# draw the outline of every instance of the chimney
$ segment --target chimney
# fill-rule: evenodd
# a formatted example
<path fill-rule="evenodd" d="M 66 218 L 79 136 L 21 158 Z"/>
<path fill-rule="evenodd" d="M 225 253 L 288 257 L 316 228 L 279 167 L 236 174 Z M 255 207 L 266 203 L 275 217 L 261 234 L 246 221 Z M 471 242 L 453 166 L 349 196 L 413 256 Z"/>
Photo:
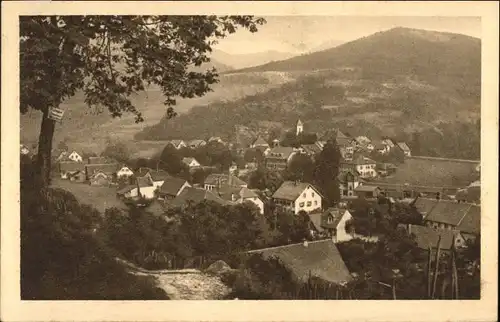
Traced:
<path fill-rule="evenodd" d="M 303 245 L 304 247 L 308 247 L 308 241 L 306 240 L 304 240 Z"/>

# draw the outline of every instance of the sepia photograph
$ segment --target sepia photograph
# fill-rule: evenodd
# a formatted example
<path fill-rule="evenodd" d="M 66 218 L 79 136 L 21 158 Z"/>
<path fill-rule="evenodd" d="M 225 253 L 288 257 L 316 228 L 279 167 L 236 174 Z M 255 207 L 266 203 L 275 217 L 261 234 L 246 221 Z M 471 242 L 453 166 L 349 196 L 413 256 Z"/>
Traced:
<path fill-rule="evenodd" d="M 489 145 L 484 145 L 484 79 L 482 74 L 484 30 L 481 16 L 313 14 L 163 14 L 24 14 L 15 17 L 18 28 L 18 107 L 8 106 L 17 116 L 19 143 L 18 216 L 9 219 L 19 220 L 19 277 L 20 301 L 121 301 L 216 300 L 223 301 L 326 300 L 338 303 L 351 300 L 391 301 L 408 300 L 484 300 L 485 276 L 481 259 L 485 180 L 482 176 L 482 148 L 497 149 L 495 129 Z M 2 201 L 4 197 L 4 153 L 2 149 Z M 2 145 L 10 139 L 2 129 Z"/>

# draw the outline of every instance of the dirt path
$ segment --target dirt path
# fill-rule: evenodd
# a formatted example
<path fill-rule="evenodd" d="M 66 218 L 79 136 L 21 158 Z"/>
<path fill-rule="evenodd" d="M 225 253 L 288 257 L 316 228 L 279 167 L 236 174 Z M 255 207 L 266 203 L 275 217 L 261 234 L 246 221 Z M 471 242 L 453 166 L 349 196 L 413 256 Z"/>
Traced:
<path fill-rule="evenodd" d="M 163 270 L 151 271 L 143 269 L 121 259 L 116 260 L 126 266 L 131 274 L 142 276 L 152 276 L 157 282 L 158 286 L 164 290 L 172 300 L 214 300 L 223 299 L 231 290 L 221 281 L 219 277 L 206 274 L 196 269 L 170 270 Z"/>

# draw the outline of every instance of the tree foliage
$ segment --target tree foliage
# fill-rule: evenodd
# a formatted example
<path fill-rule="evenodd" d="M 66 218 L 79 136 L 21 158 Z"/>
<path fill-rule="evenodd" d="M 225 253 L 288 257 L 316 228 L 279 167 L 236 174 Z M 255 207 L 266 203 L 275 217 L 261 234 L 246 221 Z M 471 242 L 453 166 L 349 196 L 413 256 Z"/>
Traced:
<path fill-rule="evenodd" d="M 323 195 L 323 202 L 326 207 L 332 206 L 340 200 L 340 195 L 338 178 L 341 155 L 338 147 L 334 141 L 329 140 L 325 145 L 319 154 L 316 159 L 316 164 L 314 174 L 315 183 L 321 191 Z"/>
<path fill-rule="evenodd" d="M 42 111 L 43 117 L 40 134 L 38 163 L 42 185 L 48 183 L 54 122 L 48 118 L 48 108 L 59 106 L 64 100 L 75 95 L 79 91 L 83 91 L 86 104 L 99 110 L 107 109 L 114 118 L 126 113 L 134 113 L 136 122 L 143 121 L 142 114 L 130 98 L 133 93 L 143 91 L 150 85 L 159 87 L 165 97 L 166 117 L 172 117 L 175 113 L 172 107 L 176 102 L 175 97 L 193 98 L 204 95 L 217 80 L 217 70 L 193 71 L 192 67 L 197 67 L 209 61 L 208 53 L 217 40 L 235 32 L 239 26 L 255 32 L 264 19 L 250 16 L 53 16 L 24 16 L 20 18 L 20 84 L 20 112 L 25 113 L 30 109 Z"/>

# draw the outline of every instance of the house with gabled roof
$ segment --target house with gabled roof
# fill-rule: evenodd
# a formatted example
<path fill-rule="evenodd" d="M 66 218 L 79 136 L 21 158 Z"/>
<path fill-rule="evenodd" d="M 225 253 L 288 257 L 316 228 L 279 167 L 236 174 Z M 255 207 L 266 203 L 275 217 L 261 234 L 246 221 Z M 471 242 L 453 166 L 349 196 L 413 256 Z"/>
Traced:
<path fill-rule="evenodd" d="M 407 224 L 409 225 L 399 224 L 397 228 L 404 229 L 409 235 L 413 235 L 418 247 L 423 250 L 429 250 L 430 247 L 432 253 L 436 252 L 439 238 L 441 237 L 440 248 L 441 252 L 449 252 L 452 248 L 454 242 L 454 245 L 457 249 L 466 246 L 466 240 L 459 231 L 449 230 L 441 230 L 426 226 Z"/>
<path fill-rule="evenodd" d="M 214 202 L 223 205 L 230 205 L 231 203 L 221 198 L 214 193 L 210 191 L 204 189 L 191 187 L 185 187 L 182 191 L 178 196 L 171 200 L 168 204 L 171 207 L 181 207 L 186 206 L 190 204 L 197 204 L 206 201 Z"/>
<path fill-rule="evenodd" d="M 454 230 L 460 231 L 463 236 L 468 239 L 474 238 L 480 234 L 481 222 L 481 208 L 479 205 L 459 202 L 450 200 L 435 199 L 417 198 L 411 203 L 415 208 L 423 217 L 424 224 L 435 229 Z"/>
<path fill-rule="evenodd" d="M 26 155 L 30 154 L 30 150 L 25 146 L 26 145 L 20 144 L 20 154 L 22 155 Z"/>
<path fill-rule="evenodd" d="M 206 145 L 206 141 L 204 140 L 199 139 L 195 139 L 188 142 L 188 146 L 192 149 L 195 149 Z"/>
<path fill-rule="evenodd" d="M 281 261 L 283 265 L 291 271 L 293 277 L 300 283 L 306 283 L 310 277 L 318 278 L 327 282 L 342 285 L 352 280 L 351 275 L 335 243 L 329 239 L 317 241 L 308 241 L 301 243 L 255 250 L 247 252 L 248 255 L 259 254 L 266 260 L 275 258 Z"/>
<path fill-rule="evenodd" d="M 111 163 L 107 164 L 87 164 L 85 165 L 85 169 L 87 180 L 89 180 L 90 181 L 92 177 L 98 173 L 102 173 L 103 174 L 99 177 L 104 177 L 102 175 L 109 177 L 110 181 L 116 175 L 116 171 L 119 170 L 119 165 L 116 163 Z"/>
<path fill-rule="evenodd" d="M 166 200 L 171 200 L 178 196 L 185 188 L 192 187 L 186 180 L 179 178 L 173 177 L 169 177 L 164 180 L 164 182 L 159 189 L 158 193 L 160 198 Z"/>
<path fill-rule="evenodd" d="M 108 174 L 101 171 L 96 171 L 98 172 L 93 173 L 89 179 L 89 182 L 91 186 L 107 186 L 111 185 L 113 181 L 113 177 L 112 174 Z"/>
<path fill-rule="evenodd" d="M 398 148 L 402 150 L 405 156 L 410 157 L 411 155 L 411 151 L 407 144 L 404 142 L 397 142 L 397 144 Z"/>
<path fill-rule="evenodd" d="M 355 195 L 354 191 L 361 183 L 360 176 L 359 178 L 359 173 L 357 173 L 357 171 L 348 170 L 346 171 L 340 171 L 338 176 L 340 195 L 342 197 L 352 197 Z"/>
<path fill-rule="evenodd" d="M 349 170 L 358 172 L 361 178 L 373 178 L 377 176 L 376 166 L 376 162 L 369 158 L 362 155 L 358 155 L 351 160 L 343 160 L 340 164 L 340 168 L 344 171 Z"/>
<path fill-rule="evenodd" d="M 241 204 L 247 202 L 254 204 L 259 210 L 259 214 L 264 214 L 264 203 L 257 193 L 254 191 L 245 187 L 233 187 L 225 186 L 219 189 L 215 189 L 213 192 L 220 197 L 225 200 L 234 204 Z"/>
<path fill-rule="evenodd" d="M 155 170 L 144 168 L 140 168 L 136 173 L 136 177 L 146 177 L 153 182 L 153 185 L 157 188 L 161 187 L 163 184 L 166 178 L 170 177 L 170 176 L 167 171 L 161 170 Z M 142 176 L 137 174 L 143 174 Z"/>
<path fill-rule="evenodd" d="M 83 162 L 83 157 L 75 151 L 72 151 L 71 154 L 68 155 L 67 158 L 72 161 L 77 162 Z"/>
<path fill-rule="evenodd" d="M 293 213 L 297 214 L 301 211 L 310 212 L 315 210 L 322 209 L 322 195 L 316 187 L 309 183 L 292 181 L 286 181 L 273 193 L 272 198 L 275 204 L 293 212 Z"/>
<path fill-rule="evenodd" d="M 167 144 L 171 145 L 176 149 L 178 150 L 183 148 L 187 147 L 187 144 L 182 140 L 170 140 Z"/>
<path fill-rule="evenodd" d="M 270 148 L 270 146 L 268 142 L 264 140 L 260 135 L 259 137 L 257 137 L 255 141 L 249 146 L 252 148 L 256 148 L 261 147 L 259 148 L 264 148 L 264 150 L 268 148 Z"/>
<path fill-rule="evenodd" d="M 276 147 L 271 149 L 265 157 L 265 165 L 268 170 L 275 171 L 281 171 L 286 169 L 288 165 L 292 158 L 296 153 L 295 149 L 291 147 Z"/>
<path fill-rule="evenodd" d="M 191 169 L 200 167 L 202 165 L 193 157 L 184 157 L 182 160 L 183 163 Z"/>
<path fill-rule="evenodd" d="M 83 163 L 71 161 L 61 161 L 63 162 L 59 162 L 59 171 L 61 179 L 69 179 L 70 176 L 82 171 L 85 172 L 85 166 Z"/>
<path fill-rule="evenodd" d="M 341 242 L 353 239 L 353 234 L 346 225 L 353 217 L 347 209 L 339 208 L 330 208 L 325 211 L 309 213 L 308 215 L 310 219 L 312 236 L 332 238 L 335 242 Z"/>
<path fill-rule="evenodd" d="M 359 198 L 370 199 L 376 198 L 380 195 L 381 189 L 377 186 L 372 185 L 368 184 L 358 185 L 354 190 L 354 194 Z"/>
<path fill-rule="evenodd" d="M 130 177 L 134 175 L 134 173 L 129 167 L 124 165 L 116 172 L 117 178 Z"/>
<path fill-rule="evenodd" d="M 206 178 L 204 182 L 204 189 L 208 191 L 212 191 L 225 186 L 240 188 L 247 187 L 248 185 L 246 182 L 231 174 L 219 174 L 213 173 Z"/>
<path fill-rule="evenodd" d="M 317 144 L 304 144 L 300 146 L 299 151 L 301 153 L 314 158 L 317 155 L 322 151 L 322 148 Z"/>
<path fill-rule="evenodd" d="M 386 138 L 382 140 L 382 145 L 383 143 L 386 147 L 386 148 L 388 151 L 392 150 L 395 146 L 394 142 L 389 138 Z"/>
<path fill-rule="evenodd" d="M 158 189 L 154 184 L 150 177 L 137 177 L 134 184 L 123 187 L 117 190 L 117 195 L 122 198 L 127 199 L 137 199 L 141 197 L 150 200 L 156 198 L 156 193 Z"/>

